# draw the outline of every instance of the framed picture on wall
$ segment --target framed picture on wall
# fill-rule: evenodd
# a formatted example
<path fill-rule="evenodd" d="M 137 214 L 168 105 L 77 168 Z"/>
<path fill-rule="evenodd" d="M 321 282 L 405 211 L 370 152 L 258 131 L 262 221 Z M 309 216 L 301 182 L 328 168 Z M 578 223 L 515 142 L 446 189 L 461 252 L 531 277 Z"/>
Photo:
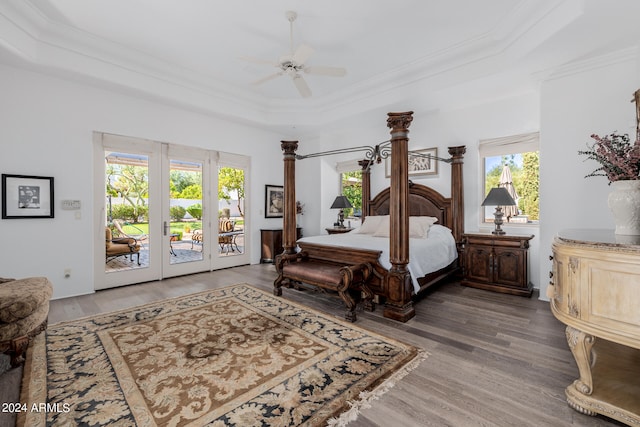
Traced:
<path fill-rule="evenodd" d="M 437 147 L 432 148 L 409 151 L 408 166 L 409 170 L 408 171 L 409 176 L 418 176 L 437 175 L 437 151 Z M 385 174 L 388 179 L 391 175 L 391 155 L 385 161 Z"/>
<path fill-rule="evenodd" d="M 269 185 L 265 185 L 265 218 L 279 218 L 283 217 L 284 205 L 284 186 Z"/>
<path fill-rule="evenodd" d="M 54 218 L 54 192 L 53 177 L 46 177 L 19 175 L 2 174 L 2 219 L 35 218 Z"/>

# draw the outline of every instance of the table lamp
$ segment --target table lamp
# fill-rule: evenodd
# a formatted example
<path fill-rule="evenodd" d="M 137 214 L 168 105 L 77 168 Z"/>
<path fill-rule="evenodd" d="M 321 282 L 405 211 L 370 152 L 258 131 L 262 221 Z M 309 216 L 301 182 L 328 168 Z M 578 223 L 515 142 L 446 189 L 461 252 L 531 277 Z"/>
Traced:
<path fill-rule="evenodd" d="M 351 204 L 346 196 L 341 195 L 336 197 L 336 198 L 331 206 L 331 209 L 340 209 L 338 216 L 338 228 L 344 228 L 344 208 L 352 208 Z"/>
<path fill-rule="evenodd" d="M 501 187 L 497 187 L 491 189 L 482 204 L 482 206 L 496 206 L 494 216 L 495 230 L 491 233 L 497 235 L 502 235 L 507 234 L 501 228 L 504 214 L 502 211 L 502 206 L 514 206 L 516 203 L 509 193 L 506 188 Z"/>

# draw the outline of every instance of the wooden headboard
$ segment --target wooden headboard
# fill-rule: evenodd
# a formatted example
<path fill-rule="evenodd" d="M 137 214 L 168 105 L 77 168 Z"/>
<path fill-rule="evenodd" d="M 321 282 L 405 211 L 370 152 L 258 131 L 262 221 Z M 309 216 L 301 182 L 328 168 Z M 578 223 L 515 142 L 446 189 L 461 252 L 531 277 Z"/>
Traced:
<path fill-rule="evenodd" d="M 420 184 L 412 183 L 409 188 L 409 216 L 432 216 L 438 218 L 438 224 L 452 228 L 453 224 L 452 215 L 452 199 L 445 197 L 438 192 L 431 188 Z M 368 215 L 372 216 L 389 214 L 390 193 L 390 188 L 386 188 L 372 199 L 369 204 L 369 210 Z"/>

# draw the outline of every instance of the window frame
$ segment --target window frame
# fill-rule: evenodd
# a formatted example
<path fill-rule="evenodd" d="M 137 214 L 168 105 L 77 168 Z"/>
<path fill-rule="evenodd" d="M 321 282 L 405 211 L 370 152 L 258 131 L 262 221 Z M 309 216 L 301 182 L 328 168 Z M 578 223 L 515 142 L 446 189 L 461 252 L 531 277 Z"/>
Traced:
<path fill-rule="evenodd" d="M 479 169 L 480 173 L 479 204 L 480 212 L 478 220 L 480 227 L 491 225 L 493 221 L 486 221 L 485 207 L 480 205 L 485 200 L 486 179 L 488 171 L 486 169 L 486 159 L 492 157 L 508 156 L 514 154 L 523 154 L 536 151 L 539 155 L 539 131 L 481 140 L 479 141 L 478 148 L 479 161 L 482 165 Z M 539 219 L 524 223 L 514 222 L 509 222 L 508 226 L 522 227 L 525 226 L 539 226 L 541 220 Z"/>

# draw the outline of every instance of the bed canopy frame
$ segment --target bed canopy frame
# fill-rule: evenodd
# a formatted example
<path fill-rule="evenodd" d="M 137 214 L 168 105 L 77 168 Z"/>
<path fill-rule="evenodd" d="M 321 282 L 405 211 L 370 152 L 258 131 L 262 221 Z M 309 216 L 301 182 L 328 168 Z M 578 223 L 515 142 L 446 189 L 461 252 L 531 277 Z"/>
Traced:
<path fill-rule="evenodd" d="M 413 119 L 413 112 L 388 112 L 387 125 L 391 130 L 391 139 L 375 146 L 363 146 L 329 151 L 307 155 L 297 155 L 298 141 L 281 141 L 284 160 L 283 254 L 295 254 L 297 236 L 296 225 L 295 160 L 329 155 L 365 151 L 365 159 L 359 161 L 362 171 L 362 220 L 367 216 L 386 214 L 390 215 L 390 260 L 391 268 L 377 274 L 379 283 L 372 286 L 375 293 L 385 298 L 384 316 L 393 319 L 405 322 L 415 315 L 412 301 L 413 287 L 408 269 L 409 257 L 409 217 L 414 206 L 412 196 L 423 198 L 434 206 L 426 209 L 439 215 L 440 223 L 450 228 L 455 240 L 459 245 L 464 228 L 464 209 L 462 165 L 466 147 L 460 146 L 447 148 L 451 158 L 428 157 L 451 164 L 451 198 L 446 198 L 434 190 L 421 185 L 414 185 L 409 181 L 408 155 L 409 127 Z M 390 186 L 371 200 L 370 170 L 373 163 L 379 163 L 391 154 L 391 167 Z M 340 257 L 350 256 L 343 250 L 338 252 Z M 423 284 L 421 291 L 436 280 Z M 424 216 L 428 213 L 417 213 Z"/>

